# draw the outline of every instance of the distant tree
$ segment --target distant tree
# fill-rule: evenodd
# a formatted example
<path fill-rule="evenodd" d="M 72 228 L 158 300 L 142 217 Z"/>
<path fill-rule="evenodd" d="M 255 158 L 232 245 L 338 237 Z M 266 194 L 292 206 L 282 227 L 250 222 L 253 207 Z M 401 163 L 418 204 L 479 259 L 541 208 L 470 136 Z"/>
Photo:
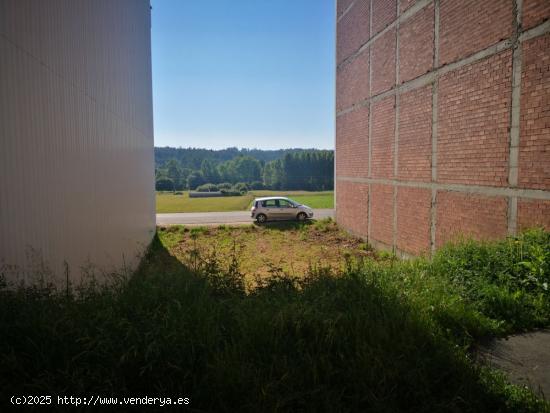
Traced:
<path fill-rule="evenodd" d="M 171 180 L 172 180 L 174 187 L 178 189 L 181 185 L 181 180 L 182 176 L 181 171 L 181 167 L 180 163 L 176 160 L 174 159 L 170 159 L 165 166 L 166 176 Z"/>
<path fill-rule="evenodd" d="M 259 187 L 258 182 L 262 182 L 264 186 L 274 189 L 292 189 L 325 190 L 332 189 L 334 184 L 333 180 L 334 152 L 329 150 L 313 150 L 293 149 L 287 150 L 265 151 L 254 149 L 244 149 L 230 148 L 219 151 L 190 148 L 185 149 L 165 148 L 155 148 L 155 158 L 164 159 L 170 154 L 176 156 L 155 167 L 155 180 L 168 179 L 172 181 L 174 190 L 179 190 L 187 188 L 192 184 L 191 189 L 205 183 L 215 183 L 225 182 L 233 185 L 238 182 L 244 182 L 251 185 L 255 188 Z M 162 185 L 168 185 L 165 181 Z"/>
<path fill-rule="evenodd" d="M 162 177 L 161 177 L 156 180 L 155 185 L 155 189 L 158 191 L 173 191 L 175 190 L 174 183 L 170 178 Z"/>
<path fill-rule="evenodd" d="M 285 177 L 284 178 L 283 162 L 280 160 L 276 160 L 267 163 L 264 168 L 263 175 L 263 181 L 265 186 L 272 189 L 281 189 L 284 187 Z"/>
<path fill-rule="evenodd" d="M 203 159 L 210 159 L 216 166 L 219 164 L 240 156 L 250 156 L 262 162 L 266 163 L 273 160 L 280 159 L 287 153 L 297 153 L 305 151 L 314 151 L 311 149 L 285 149 L 271 150 L 249 149 L 240 149 L 233 147 L 220 150 L 213 150 L 197 148 L 184 148 L 156 147 L 154 151 L 155 157 L 155 165 L 160 168 L 167 163 L 170 159 L 177 159 L 182 168 L 189 168 L 193 170 L 199 170 Z"/>
<path fill-rule="evenodd" d="M 180 178 L 181 176 L 180 183 L 180 187 L 177 189 L 187 189 L 188 187 L 188 178 L 191 173 L 193 173 L 193 170 L 188 168 L 182 168 L 180 171 Z"/>
<path fill-rule="evenodd" d="M 232 161 L 234 164 L 234 172 L 238 181 L 246 182 L 250 182 L 257 181 L 261 178 L 261 166 L 259 161 L 249 156 L 244 156 L 236 158 Z"/>
<path fill-rule="evenodd" d="M 197 188 L 199 186 L 206 183 L 200 171 L 194 171 L 188 176 L 187 181 L 187 185 L 189 189 L 193 190 Z"/>
<path fill-rule="evenodd" d="M 227 161 L 222 163 L 217 166 L 217 171 L 220 181 L 228 182 L 233 183 L 235 182 L 234 177 L 234 172 L 232 169 L 233 165 L 231 161 Z"/>
<path fill-rule="evenodd" d="M 266 187 L 274 189 L 273 188 L 273 181 L 274 165 L 273 165 L 275 161 L 267 162 L 263 169 L 262 176 L 263 183 Z"/>
<path fill-rule="evenodd" d="M 201 164 L 200 170 L 203 176 L 204 180 L 210 183 L 216 183 L 220 182 L 220 176 L 213 161 L 210 159 L 204 159 Z"/>

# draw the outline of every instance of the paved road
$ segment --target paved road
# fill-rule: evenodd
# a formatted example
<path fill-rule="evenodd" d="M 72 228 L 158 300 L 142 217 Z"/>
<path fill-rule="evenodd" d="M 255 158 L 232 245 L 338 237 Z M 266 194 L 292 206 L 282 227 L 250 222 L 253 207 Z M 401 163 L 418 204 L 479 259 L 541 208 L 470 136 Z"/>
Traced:
<path fill-rule="evenodd" d="M 550 330 L 540 330 L 533 332 L 512 336 L 494 341 L 488 345 L 480 349 L 480 354 L 489 364 L 502 370 L 507 374 L 511 382 L 521 386 L 527 385 L 536 393 L 550 401 Z"/>
<path fill-rule="evenodd" d="M 170 225 L 174 224 L 197 225 L 208 225 L 231 224 L 241 224 L 245 223 L 249 224 L 253 222 L 248 211 L 233 211 L 229 212 L 190 213 L 173 213 L 157 214 L 156 219 L 157 225 Z M 334 218 L 334 209 L 314 209 L 314 219 L 320 219 L 330 217 Z"/>

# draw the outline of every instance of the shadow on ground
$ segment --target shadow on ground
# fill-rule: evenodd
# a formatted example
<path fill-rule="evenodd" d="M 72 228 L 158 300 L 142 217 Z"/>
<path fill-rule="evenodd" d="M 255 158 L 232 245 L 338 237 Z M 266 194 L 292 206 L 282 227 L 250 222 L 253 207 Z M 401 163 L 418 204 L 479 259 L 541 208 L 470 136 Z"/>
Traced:
<path fill-rule="evenodd" d="M 109 285 L 89 284 L 69 295 L 50 290 L 0 290 L 0 400 L 5 401 L 13 394 L 94 395 L 121 397 L 186 397 L 190 399 L 189 411 L 203 412 L 348 411 L 404 412 L 493 411 L 537 411 L 542 405 L 527 393 L 507 387 L 500 377 L 474 366 L 459 347 L 442 335 L 432 320 L 422 317 L 398 294 L 377 281 L 352 272 L 337 278 L 318 274 L 299 288 L 290 281 L 278 278 L 246 295 L 236 282 L 212 283 L 208 277 L 193 273 L 169 253 L 156 237 L 135 276 L 128 278 L 114 277 Z M 278 229 L 311 224 L 272 223 Z M 210 274 L 226 275 L 210 267 Z"/>
<path fill-rule="evenodd" d="M 290 220 L 288 221 L 269 221 L 265 223 L 259 224 L 255 220 L 253 224 L 257 227 L 262 227 L 270 229 L 278 230 L 283 231 L 300 229 L 306 227 L 312 226 L 317 221 L 315 220 L 300 221 Z"/>

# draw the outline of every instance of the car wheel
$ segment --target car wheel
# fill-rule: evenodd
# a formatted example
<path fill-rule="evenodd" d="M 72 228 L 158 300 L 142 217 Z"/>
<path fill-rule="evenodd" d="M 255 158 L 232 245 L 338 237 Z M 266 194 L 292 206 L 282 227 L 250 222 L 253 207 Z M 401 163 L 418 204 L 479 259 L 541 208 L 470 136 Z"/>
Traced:
<path fill-rule="evenodd" d="M 262 223 L 263 223 L 267 221 L 267 216 L 264 214 L 258 214 L 256 218 L 257 222 L 261 224 Z"/>
<path fill-rule="evenodd" d="M 307 217 L 306 213 L 302 212 L 300 212 L 297 216 L 297 220 L 300 221 L 304 221 L 308 218 Z"/>

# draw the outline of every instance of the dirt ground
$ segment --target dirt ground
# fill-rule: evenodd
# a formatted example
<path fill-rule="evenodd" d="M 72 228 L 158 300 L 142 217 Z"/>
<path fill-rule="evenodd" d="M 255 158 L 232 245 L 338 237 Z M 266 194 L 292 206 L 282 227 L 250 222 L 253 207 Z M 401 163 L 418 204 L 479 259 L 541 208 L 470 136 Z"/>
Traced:
<path fill-rule="evenodd" d="M 240 270 L 246 277 L 259 276 L 266 276 L 277 272 L 299 277 L 305 274 L 312 268 L 330 268 L 334 270 L 342 269 L 349 258 L 358 259 L 374 255 L 363 240 L 352 236 L 339 229 L 334 222 L 328 220 L 302 224 L 290 222 L 274 223 L 260 226 L 256 225 L 233 227 L 226 226 L 202 228 L 168 227 L 161 229 L 160 234 L 161 239 L 172 255 L 186 265 L 191 266 L 195 250 L 202 256 L 216 254 L 222 263 L 228 264 L 233 257 L 237 257 Z"/>

